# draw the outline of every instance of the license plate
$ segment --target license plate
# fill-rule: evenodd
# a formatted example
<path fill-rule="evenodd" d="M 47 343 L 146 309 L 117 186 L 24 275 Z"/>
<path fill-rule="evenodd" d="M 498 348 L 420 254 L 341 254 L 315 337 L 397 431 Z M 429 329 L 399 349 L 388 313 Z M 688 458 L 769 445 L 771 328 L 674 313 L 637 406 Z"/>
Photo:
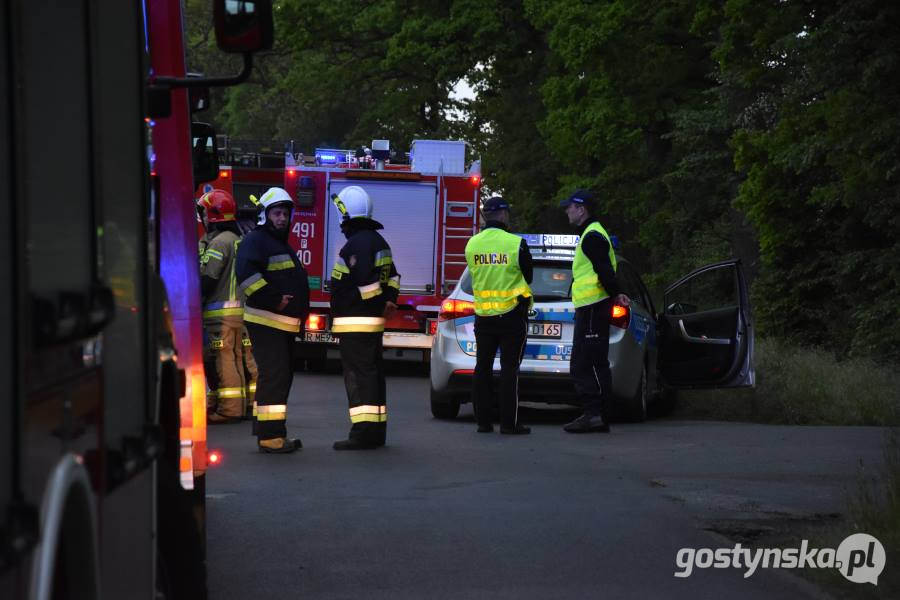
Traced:
<path fill-rule="evenodd" d="M 528 322 L 528 337 L 535 338 L 545 338 L 560 339 L 562 334 L 562 323 L 550 322 Z"/>
<path fill-rule="evenodd" d="M 329 332 L 304 332 L 304 341 L 308 342 L 321 343 L 336 343 L 337 339 Z"/>

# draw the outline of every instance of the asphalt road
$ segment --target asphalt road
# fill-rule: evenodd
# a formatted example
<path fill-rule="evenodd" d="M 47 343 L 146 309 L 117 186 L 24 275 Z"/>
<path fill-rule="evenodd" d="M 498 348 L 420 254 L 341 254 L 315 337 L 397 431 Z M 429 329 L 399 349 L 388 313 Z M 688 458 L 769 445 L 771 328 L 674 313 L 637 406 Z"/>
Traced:
<path fill-rule="evenodd" d="M 522 418 L 534 428 L 530 436 L 478 435 L 469 404 L 455 421 L 433 420 L 428 407 L 428 379 L 420 375 L 399 373 L 388 378 L 388 446 L 371 452 L 335 452 L 331 442 L 344 438 L 350 425 L 341 375 L 296 374 L 289 404 L 289 433 L 301 437 L 305 448 L 291 455 L 259 455 L 247 424 L 212 426 L 208 446 L 222 450 L 224 461 L 209 472 L 207 489 L 209 586 L 211 600 L 259 598 L 385 599 L 716 598 L 820 598 L 824 593 L 786 570 L 762 569 L 745 579 L 743 569 L 695 569 L 689 578 L 675 578 L 677 552 L 682 548 L 732 548 L 735 543 L 709 529 L 715 520 L 799 517 L 844 511 L 844 488 L 853 483 L 860 458 L 869 466 L 881 463 L 881 430 L 870 428 L 788 427 L 661 420 L 614 426 L 611 434 L 570 435 L 560 430 L 572 411 L 523 409 Z"/>

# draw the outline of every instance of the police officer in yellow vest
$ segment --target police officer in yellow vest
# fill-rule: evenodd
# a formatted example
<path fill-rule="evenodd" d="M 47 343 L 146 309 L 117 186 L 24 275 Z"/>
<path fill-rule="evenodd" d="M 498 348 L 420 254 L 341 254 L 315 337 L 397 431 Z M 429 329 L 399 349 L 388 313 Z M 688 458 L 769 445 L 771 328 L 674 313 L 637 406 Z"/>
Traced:
<path fill-rule="evenodd" d="M 576 310 L 570 370 L 580 402 L 583 406 L 583 414 L 563 427 L 569 433 L 607 432 L 611 395 L 611 374 L 608 360 L 610 315 L 614 302 L 628 307 L 630 300 L 621 290 L 616 275 L 617 264 L 614 250 L 607 233 L 592 214 L 594 207 L 594 194 L 585 190 L 578 190 L 559 204 L 565 210 L 570 223 L 582 232 L 577 246 L 572 268 L 573 275 L 572 298 Z"/>
<path fill-rule="evenodd" d="M 500 197 L 494 196 L 485 202 L 482 209 L 485 222 L 483 230 L 468 241 L 465 251 L 466 259 L 472 280 L 475 310 L 476 364 L 473 383 L 473 398 L 479 433 L 493 432 L 491 420 L 493 399 L 491 394 L 494 360 L 499 347 L 500 353 L 500 431 L 504 434 L 529 434 L 531 429 L 518 422 L 518 372 L 524 350 L 527 331 L 527 315 L 533 303 L 530 285 L 533 272 L 531 256 L 524 238 L 508 232 L 509 204 Z"/>

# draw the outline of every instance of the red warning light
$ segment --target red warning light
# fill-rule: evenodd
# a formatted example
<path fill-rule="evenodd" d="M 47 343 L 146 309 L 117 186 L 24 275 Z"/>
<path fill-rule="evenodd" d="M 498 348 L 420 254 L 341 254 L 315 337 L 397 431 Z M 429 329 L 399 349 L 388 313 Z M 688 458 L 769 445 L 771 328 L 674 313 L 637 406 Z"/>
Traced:
<path fill-rule="evenodd" d="M 230 174 L 230 172 L 226 170 L 222 170 L 221 172 L 220 170 L 220 177 L 223 178 L 228 178 Z"/>
<path fill-rule="evenodd" d="M 477 175 L 474 175 L 470 177 L 470 181 L 471 181 L 473 185 L 479 185 L 480 181 L 481 181 L 481 177 Z"/>
<path fill-rule="evenodd" d="M 217 451 L 211 451 L 208 455 L 208 460 L 209 464 L 214 465 L 219 464 L 221 460 L 221 454 Z"/>

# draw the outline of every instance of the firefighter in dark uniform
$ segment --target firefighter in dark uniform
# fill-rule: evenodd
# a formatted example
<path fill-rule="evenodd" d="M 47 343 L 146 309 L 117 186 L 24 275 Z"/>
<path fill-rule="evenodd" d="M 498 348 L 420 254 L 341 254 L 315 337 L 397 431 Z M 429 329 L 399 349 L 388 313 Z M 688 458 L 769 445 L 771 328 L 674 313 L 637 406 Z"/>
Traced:
<path fill-rule="evenodd" d="M 579 189 L 559 205 L 565 209 L 570 225 L 577 227 L 581 232 L 572 266 L 573 279 L 572 297 L 575 308 L 575 318 L 572 353 L 570 359 L 570 372 L 574 380 L 576 392 L 583 407 L 583 414 L 563 427 L 569 433 L 608 432 L 611 400 L 611 373 L 608 360 L 609 340 L 609 322 L 613 303 L 629 306 L 630 300 L 621 290 L 616 276 L 617 264 L 614 250 L 608 234 L 591 213 L 595 209 L 593 193 Z"/>
<path fill-rule="evenodd" d="M 307 273 L 287 242 L 290 227 L 293 203 L 288 193 L 280 188 L 271 188 L 259 199 L 260 211 L 259 226 L 245 236 L 238 248 L 236 268 L 237 281 L 244 296 L 244 321 L 251 340 L 258 371 L 256 394 L 256 419 L 254 426 L 260 452 L 270 453 L 289 453 L 301 447 L 301 440 L 288 438 L 286 429 L 287 403 L 293 377 L 291 355 L 295 337 L 300 333 L 309 309 L 309 293 Z"/>
<path fill-rule="evenodd" d="M 372 218 L 373 204 L 368 194 L 360 186 L 349 186 L 332 198 L 342 217 L 341 229 L 347 240 L 335 261 L 331 277 L 332 332 L 339 336 L 339 347 L 348 399 L 351 425 L 348 439 L 334 442 L 334 450 L 352 450 L 373 449 L 385 445 L 387 419 L 382 337 L 385 322 L 397 308 L 400 277 L 393 262 L 390 247 L 378 231 L 384 227 Z"/>
<path fill-rule="evenodd" d="M 529 434 L 530 428 L 518 422 L 518 373 L 526 342 L 528 313 L 534 303 L 530 287 L 533 271 L 531 255 L 524 238 L 508 232 L 509 216 L 509 204 L 500 197 L 495 196 L 485 201 L 482 210 L 485 221 L 484 229 L 468 241 L 465 251 L 466 260 L 472 280 L 475 312 L 476 364 L 473 380 L 473 400 L 479 433 L 493 432 L 491 420 L 493 402 L 492 385 L 494 360 L 499 347 L 500 353 L 500 433 L 505 434 Z"/>
<path fill-rule="evenodd" d="M 255 381 L 255 368 L 250 372 L 245 371 L 246 363 L 253 363 L 244 356 L 251 351 L 244 343 L 243 308 L 235 277 L 235 258 L 240 239 L 240 231 L 235 220 L 236 206 L 232 196 L 223 190 L 212 190 L 198 199 L 198 208 L 207 231 L 202 240 L 203 252 L 200 258 L 202 313 L 205 333 L 204 362 L 208 387 L 208 422 L 212 424 L 239 421 L 245 414 L 248 390 Z"/>

